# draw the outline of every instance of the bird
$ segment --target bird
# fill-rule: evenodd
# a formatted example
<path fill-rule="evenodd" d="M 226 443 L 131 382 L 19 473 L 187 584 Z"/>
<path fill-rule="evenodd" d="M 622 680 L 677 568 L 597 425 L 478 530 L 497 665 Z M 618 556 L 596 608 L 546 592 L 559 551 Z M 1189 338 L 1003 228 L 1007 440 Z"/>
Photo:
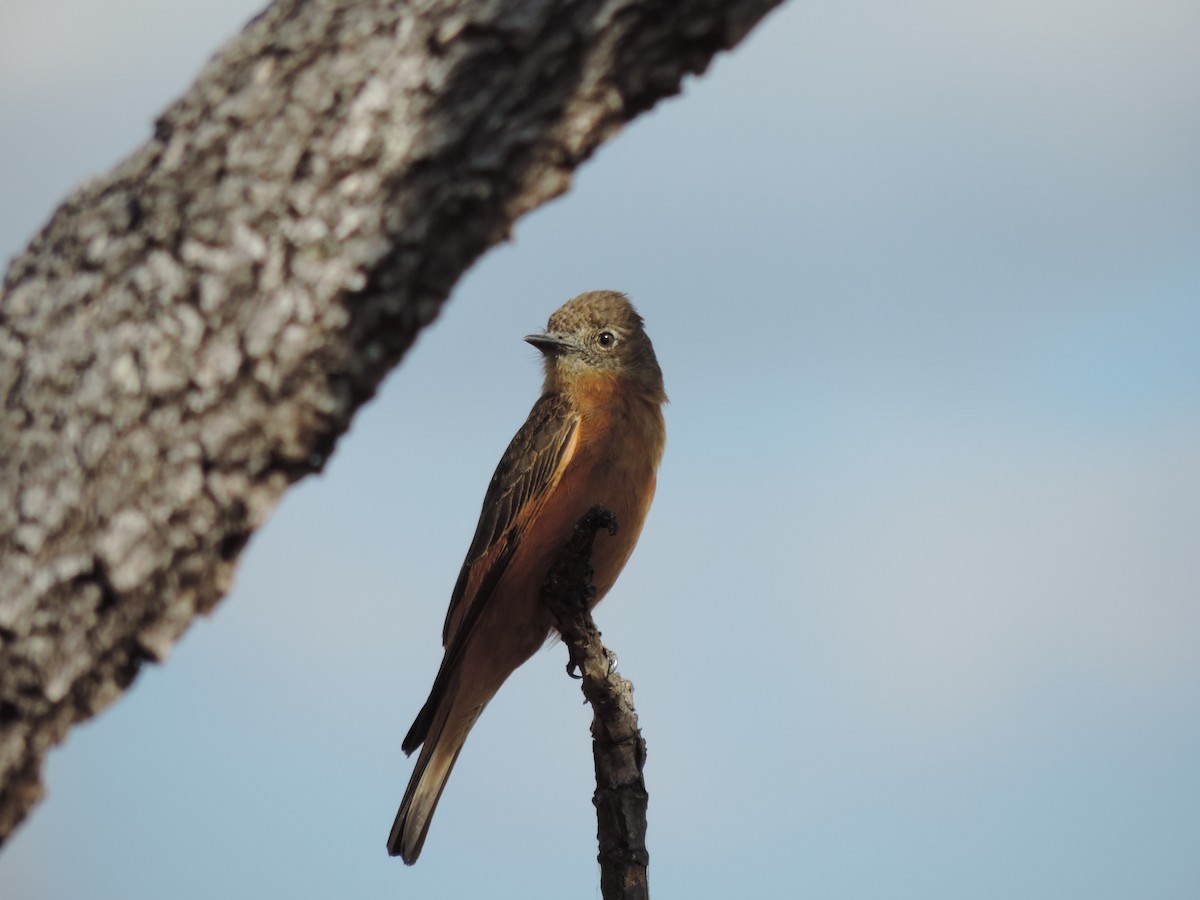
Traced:
<path fill-rule="evenodd" d="M 503 455 L 487 488 L 477 528 L 452 592 L 443 630 L 444 656 L 427 699 L 401 745 L 407 756 L 421 749 L 387 841 L 388 852 L 411 866 L 422 851 L 437 804 L 472 726 L 506 679 L 552 637 L 553 619 L 539 598 L 544 579 L 580 520 L 591 508 L 601 505 L 616 516 L 617 532 L 599 531 L 592 554 L 594 607 L 613 585 L 635 547 L 654 494 L 666 436 L 662 406 L 667 402 L 662 373 L 642 318 L 624 293 L 592 290 L 571 298 L 550 316 L 545 331 L 523 338 L 541 352 L 545 374 L 542 394 Z"/>

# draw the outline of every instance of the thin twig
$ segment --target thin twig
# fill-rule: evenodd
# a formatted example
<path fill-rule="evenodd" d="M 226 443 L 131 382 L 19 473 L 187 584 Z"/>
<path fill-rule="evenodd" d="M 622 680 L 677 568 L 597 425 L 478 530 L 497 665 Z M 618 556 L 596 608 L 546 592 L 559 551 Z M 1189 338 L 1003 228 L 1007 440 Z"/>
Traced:
<path fill-rule="evenodd" d="M 601 889 L 604 900 L 648 900 L 646 825 L 648 796 L 643 777 L 646 749 L 632 701 L 633 685 L 616 672 L 616 656 L 605 648 L 590 612 L 593 596 L 591 554 L 596 533 L 602 528 L 615 535 L 618 525 L 614 514 L 599 505 L 591 509 L 577 524 L 575 532 L 543 586 L 542 598 L 551 611 L 569 653 L 568 674 L 581 678 L 583 695 L 593 708 L 592 738 L 597 787 L 593 799 L 597 812 Z"/>

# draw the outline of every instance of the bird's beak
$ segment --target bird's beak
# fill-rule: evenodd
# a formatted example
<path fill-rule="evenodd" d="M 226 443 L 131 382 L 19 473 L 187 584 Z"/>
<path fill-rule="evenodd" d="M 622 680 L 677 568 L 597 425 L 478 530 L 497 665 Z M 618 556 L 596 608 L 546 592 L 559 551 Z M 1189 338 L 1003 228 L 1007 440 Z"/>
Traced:
<path fill-rule="evenodd" d="M 566 336 L 551 332 L 540 334 L 533 334 L 525 336 L 524 340 L 535 347 L 547 356 L 557 356 L 575 349 L 574 343 Z"/>

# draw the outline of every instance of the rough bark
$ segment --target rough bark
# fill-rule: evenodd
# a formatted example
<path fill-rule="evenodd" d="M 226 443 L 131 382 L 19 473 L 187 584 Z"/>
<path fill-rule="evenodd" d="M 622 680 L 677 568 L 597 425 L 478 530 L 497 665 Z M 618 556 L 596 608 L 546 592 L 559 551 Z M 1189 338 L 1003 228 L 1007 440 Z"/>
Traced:
<path fill-rule="evenodd" d="M 569 654 L 568 673 L 578 671 L 584 696 L 593 708 L 593 753 L 597 785 L 593 800 L 597 813 L 601 889 L 604 900 L 648 900 L 648 855 L 646 843 L 648 795 L 643 776 L 646 750 L 632 702 L 633 686 L 616 671 L 616 656 L 606 648 L 589 611 L 594 593 L 590 561 L 595 535 L 601 527 L 613 534 L 620 525 L 610 511 L 596 506 L 577 524 L 575 534 L 549 576 L 541 594 L 554 615 L 558 629 Z"/>
<path fill-rule="evenodd" d="M 456 279 L 486 248 L 504 238 L 518 216 L 566 189 L 573 170 L 626 121 L 678 89 L 683 75 L 703 70 L 715 52 L 734 44 L 779 0 L 279 0 L 207 64 L 190 91 L 159 118 L 152 139 L 115 170 L 71 195 L 6 274 L 0 302 L 0 842 L 21 821 L 40 794 L 41 759 L 71 725 L 96 713 L 127 687 L 144 661 L 162 659 L 196 614 L 209 610 L 226 591 L 239 552 L 290 483 L 320 468 L 355 411 L 438 311 Z"/>

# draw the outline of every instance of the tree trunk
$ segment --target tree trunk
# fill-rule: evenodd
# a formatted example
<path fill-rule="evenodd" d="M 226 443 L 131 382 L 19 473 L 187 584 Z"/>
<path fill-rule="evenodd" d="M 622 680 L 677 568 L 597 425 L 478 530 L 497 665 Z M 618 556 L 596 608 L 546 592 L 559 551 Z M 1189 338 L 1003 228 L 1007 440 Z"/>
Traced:
<path fill-rule="evenodd" d="M 716 52 L 734 45 L 778 0 L 409 0 L 279 0 L 209 63 L 189 92 L 157 121 L 153 138 L 116 169 L 73 194 L 8 271 L 0 297 L 0 694 L 0 842 L 39 798 L 42 756 L 73 724 L 96 713 L 128 686 L 144 660 L 162 660 L 196 614 L 210 609 L 227 590 L 239 552 L 291 482 L 320 469 L 356 410 L 437 313 L 456 280 L 485 249 L 506 237 L 518 216 L 566 190 L 574 169 L 629 119 L 678 90 L 684 74 L 702 71 Z"/>

